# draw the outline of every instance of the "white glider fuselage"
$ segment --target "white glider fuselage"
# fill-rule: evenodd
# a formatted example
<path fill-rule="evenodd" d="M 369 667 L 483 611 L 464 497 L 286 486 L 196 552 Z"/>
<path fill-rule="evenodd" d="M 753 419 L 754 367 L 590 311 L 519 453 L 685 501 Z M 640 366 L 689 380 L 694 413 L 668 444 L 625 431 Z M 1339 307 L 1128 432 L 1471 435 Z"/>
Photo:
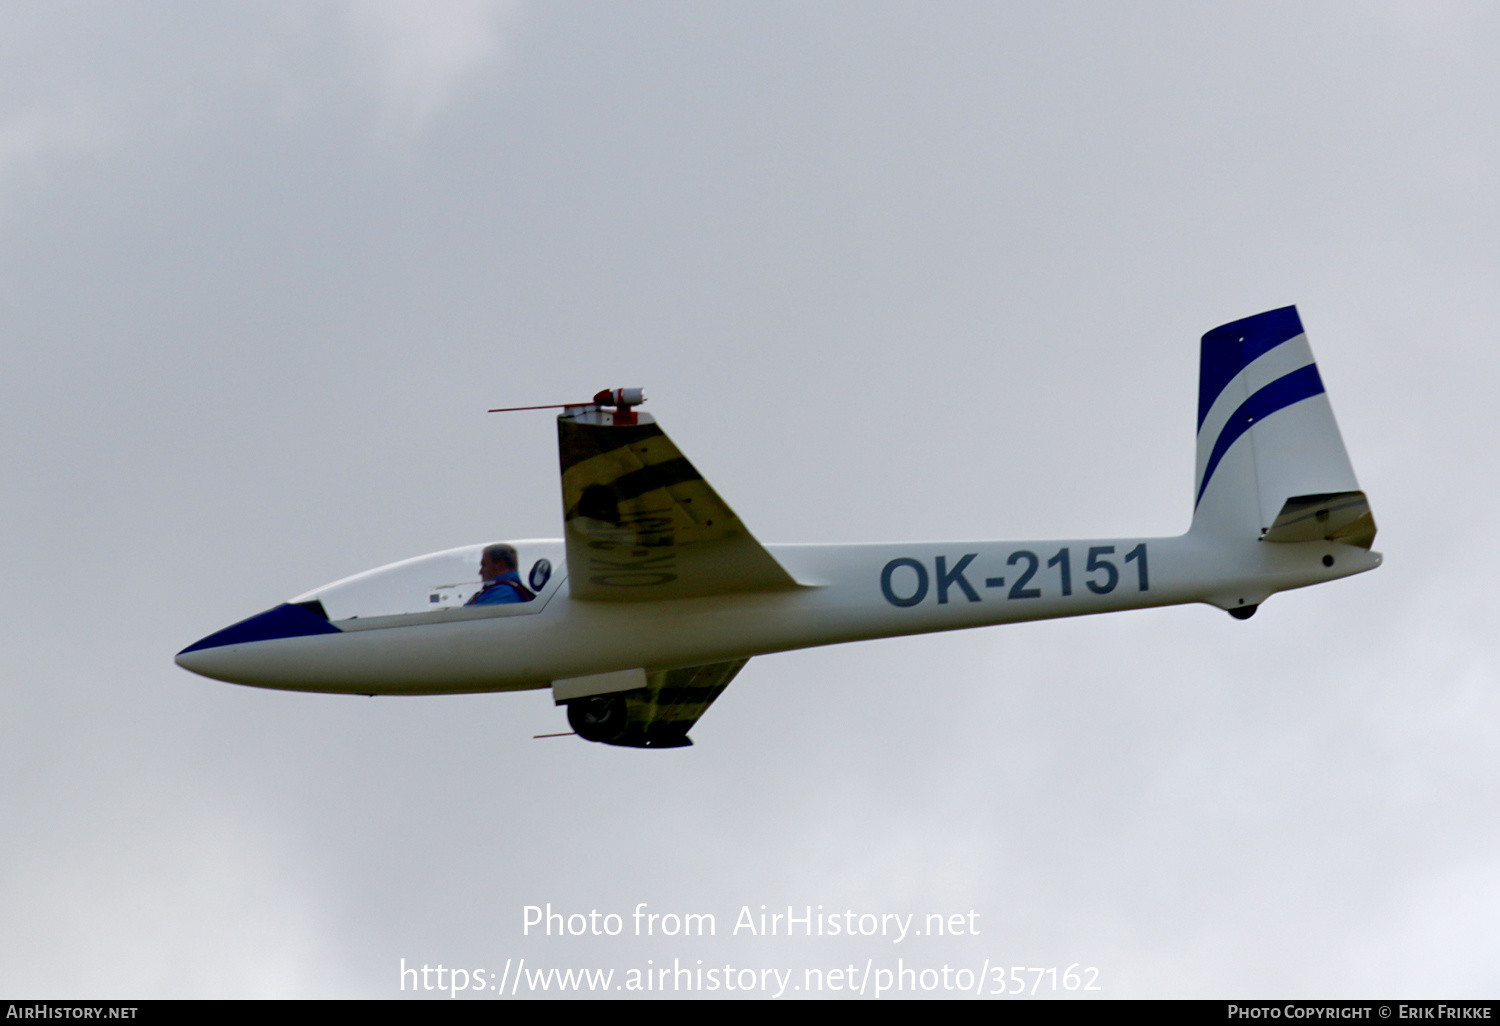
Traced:
<path fill-rule="evenodd" d="M 535 613 L 515 605 L 408 615 L 428 622 L 339 621 L 343 631 L 210 648 L 179 657 L 180 664 L 205 676 L 260 687 L 362 694 L 443 694 L 544 688 L 556 681 L 636 667 L 665 669 L 822 645 L 1185 603 L 1208 603 L 1227 609 L 1255 606 L 1273 592 L 1308 586 L 1375 568 L 1382 557 L 1363 548 L 1327 540 L 1286 544 L 1249 540 L 1233 546 L 1191 533 L 1177 537 L 1068 541 L 766 546 L 799 583 L 794 589 L 645 602 L 571 600 L 565 579 Z"/>
<path fill-rule="evenodd" d="M 210 635 L 179 653 L 177 663 L 204 676 L 259 687 L 354 694 L 451 694 L 551 687 L 577 733 L 588 740 L 634 747 L 677 747 L 691 743 L 686 732 L 754 655 L 837 643 L 1186 603 L 1207 603 L 1246 620 L 1269 595 L 1359 573 L 1380 566 L 1371 509 L 1356 480 L 1297 312 L 1288 306 L 1218 327 L 1202 337 L 1193 521 L 1179 537 L 1044 541 L 762 546 L 649 415 L 634 410 L 643 398 L 637 388 L 602 392 L 589 404 L 567 407 L 558 419 L 564 538 L 493 543 L 433 553 L 335 582 Z"/>

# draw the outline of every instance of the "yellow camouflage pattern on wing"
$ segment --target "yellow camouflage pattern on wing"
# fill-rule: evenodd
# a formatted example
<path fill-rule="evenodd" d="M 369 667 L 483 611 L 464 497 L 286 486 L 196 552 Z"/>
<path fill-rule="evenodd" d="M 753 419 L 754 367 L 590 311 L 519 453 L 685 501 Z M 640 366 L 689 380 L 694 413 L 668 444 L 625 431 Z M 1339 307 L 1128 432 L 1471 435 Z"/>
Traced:
<path fill-rule="evenodd" d="M 649 601 L 792 588 L 797 583 L 751 535 L 740 520 L 647 414 L 634 414 L 635 423 L 616 423 L 614 414 L 594 410 L 559 417 L 559 445 L 570 596 L 586 600 Z"/>

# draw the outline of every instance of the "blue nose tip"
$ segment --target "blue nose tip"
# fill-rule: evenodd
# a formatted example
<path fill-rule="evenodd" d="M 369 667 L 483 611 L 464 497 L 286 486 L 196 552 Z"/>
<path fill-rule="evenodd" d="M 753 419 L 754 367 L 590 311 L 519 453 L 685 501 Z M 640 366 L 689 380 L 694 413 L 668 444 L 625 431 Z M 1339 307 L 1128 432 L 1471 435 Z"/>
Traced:
<path fill-rule="evenodd" d="M 342 632 L 325 618 L 303 606 L 284 603 L 283 604 L 239 622 L 207 636 L 184 649 L 177 655 L 181 656 L 201 650 L 268 640 Z"/>

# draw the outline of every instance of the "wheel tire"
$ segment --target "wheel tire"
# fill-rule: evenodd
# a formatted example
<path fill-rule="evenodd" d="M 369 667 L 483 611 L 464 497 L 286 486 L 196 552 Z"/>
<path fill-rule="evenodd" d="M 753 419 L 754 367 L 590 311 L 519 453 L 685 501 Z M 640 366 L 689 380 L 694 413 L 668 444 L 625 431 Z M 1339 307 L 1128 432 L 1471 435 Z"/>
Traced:
<path fill-rule="evenodd" d="M 586 740 L 596 742 L 610 742 L 622 736 L 628 724 L 626 699 L 618 695 L 589 696 L 568 702 L 568 721 L 578 735 Z"/>

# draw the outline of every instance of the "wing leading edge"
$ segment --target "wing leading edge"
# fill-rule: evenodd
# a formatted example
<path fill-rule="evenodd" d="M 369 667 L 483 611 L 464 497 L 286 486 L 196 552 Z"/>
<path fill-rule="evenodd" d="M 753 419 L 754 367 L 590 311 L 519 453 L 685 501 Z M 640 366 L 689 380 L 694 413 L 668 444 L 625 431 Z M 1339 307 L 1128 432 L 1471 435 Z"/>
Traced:
<path fill-rule="evenodd" d="M 565 537 L 571 598 L 585 600 L 648 601 L 795 588 L 799 585 L 749 531 L 648 414 L 632 412 L 626 417 L 588 406 L 580 412 L 569 410 L 558 418 Z"/>

